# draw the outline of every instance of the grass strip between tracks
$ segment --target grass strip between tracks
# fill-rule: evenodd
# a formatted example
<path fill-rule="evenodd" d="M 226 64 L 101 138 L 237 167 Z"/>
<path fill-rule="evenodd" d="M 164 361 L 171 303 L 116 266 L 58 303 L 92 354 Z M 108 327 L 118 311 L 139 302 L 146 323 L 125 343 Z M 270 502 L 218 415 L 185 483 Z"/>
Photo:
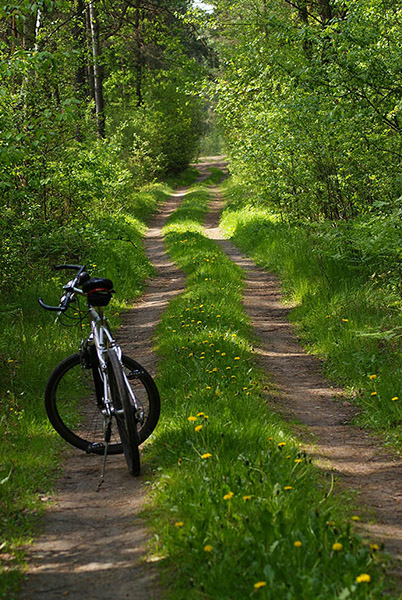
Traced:
<path fill-rule="evenodd" d="M 364 542 L 354 533 L 352 523 L 360 516 L 349 512 L 343 519 L 339 499 L 331 494 L 331 481 L 322 477 L 301 450 L 286 426 L 268 409 L 266 380 L 254 365 L 252 353 L 253 334 L 242 304 L 243 274 L 202 231 L 209 195 L 205 185 L 196 184 L 185 197 L 181 206 L 170 218 L 164 229 L 165 241 L 171 257 L 187 273 L 187 289 L 169 304 L 158 330 L 157 351 L 161 358 L 158 382 L 163 400 L 162 417 L 147 455 L 156 463 L 156 480 L 153 485 L 154 507 L 149 515 L 155 534 L 155 554 L 165 566 L 170 599 L 206 598 L 240 600 L 253 597 L 268 599 L 379 598 L 383 587 L 382 560 L 375 543 Z"/>

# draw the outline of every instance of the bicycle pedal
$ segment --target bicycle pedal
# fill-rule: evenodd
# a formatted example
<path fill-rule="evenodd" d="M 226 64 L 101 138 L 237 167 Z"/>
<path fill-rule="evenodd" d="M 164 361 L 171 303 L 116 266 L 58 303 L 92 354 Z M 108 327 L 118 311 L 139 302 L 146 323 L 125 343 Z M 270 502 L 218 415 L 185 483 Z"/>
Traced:
<path fill-rule="evenodd" d="M 143 409 L 137 409 L 135 413 L 135 418 L 136 422 L 142 425 L 144 422 L 145 417 L 145 413 Z"/>
<path fill-rule="evenodd" d="M 94 442 L 96 443 L 89 444 L 86 449 L 86 453 L 89 454 L 94 453 L 98 453 L 99 451 L 104 449 L 104 444 L 101 442 Z"/>

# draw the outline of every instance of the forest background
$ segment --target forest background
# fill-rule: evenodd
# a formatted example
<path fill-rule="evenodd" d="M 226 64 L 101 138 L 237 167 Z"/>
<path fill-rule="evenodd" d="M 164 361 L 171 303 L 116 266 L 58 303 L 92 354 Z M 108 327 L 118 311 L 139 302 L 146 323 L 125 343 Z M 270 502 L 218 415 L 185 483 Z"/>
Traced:
<path fill-rule="evenodd" d="M 228 195 L 232 200 L 222 222 L 227 231 L 263 264 L 281 273 L 287 291 L 301 308 L 295 313 L 306 341 L 327 361 L 330 371 L 366 409 L 361 420 L 380 429 L 394 446 L 400 446 L 402 416 L 401 355 L 401 206 L 402 2 L 387 0 L 216 0 L 206 12 L 186 0 L 2 1 L 0 8 L 0 296 L 5 331 L 0 341 L 1 423 L 9 444 L 3 445 L 3 455 L 14 452 L 26 418 L 36 423 L 38 438 L 43 445 L 42 417 L 33 411 L 33 398 L 39 399 L 49 367 L 46 356 L 55 352 L 35 297 L 56 292 L 56 278 L 48 267 L 64 262 L 98 264 L 96 272 L 117 278 L 123 298 L 133 300 L 151 269 L 138 251 L 145 222 L 161 197 L 160 180 L 179 175 L 200 152 L 221 152 L 218 136 L 222 135 L 232 177 Z M 0 490 L 6 497 L 6 484 L 19 472 L 11 460 L 1 457 Z M 128 256 L 136 279 L 128 284 Z M 56 353 L 66 353 L 65 341 L 59 341 Z M 212 108 L 218 125 L 211 125 Z"/>
<path fill-rule="evenodd" d="M 330 221 L 334 231 L 347 228 L 357 260 L 371 251 L 361 242 L 362 215 L 371 215 L 370 224 L 376 231 L 372 245 L 381 238 L 382 250 L 393 258 L 380 270 L 399 269 L 397 236 L 402 181 L 400 169 L 401 51 L 401 11 L 400 2 L 360 0 L 352 3 L 344 0 L 290 1 L 216 2 L 214 13 L 204 13 L 187 2 L 104 1 L 100 2 L 27 1 L 1 3 L 0 161 L 1 211 L 1 291 L 8 290 L 35 276 L 39 264 L 49 263 L 61 252 L 71 258 L 87 233 L 89 215 L 110 198 L 122 197 L 131 186 L 138 188 L 149 180 L 183 170 L 198 151 L 197 142 L 205 129 L 207 100 L 216 104 L 232 170 L 269 205 L 286 220 Z M 359 231 L 351 230 L 349 222 L 357 217 Z M 395 227 L 381 231 L 391 219 Z"/>

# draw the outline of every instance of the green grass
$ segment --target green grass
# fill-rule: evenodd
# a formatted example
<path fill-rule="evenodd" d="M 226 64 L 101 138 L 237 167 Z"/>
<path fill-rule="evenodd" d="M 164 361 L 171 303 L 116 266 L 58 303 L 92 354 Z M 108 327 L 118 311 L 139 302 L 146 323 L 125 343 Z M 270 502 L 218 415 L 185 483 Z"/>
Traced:
<path fill-rule="evenodd" d="M 0 420 L 2 442 L 0 450 L 0 575 L 0 598 L 11 600 L 16 597 L 24 561 L 23 546 L 30 542 L 37 531 L 38 520 L 57 473 L 62 449 L 65 444 L 47 422 L 43 402 L 44 387 L 50 373 L 60 360 L 78 349 L 81 331 L 78 327 L 64 328 L 54 322 L 54 313 L 49 313 L 40 308 L 37 299 L 41 295 L 47 303 L 57 305 L 67 276 L 66 272 L 57 274 L 49 268 L 41 268 L 34 280 L 26 285 L 19 285 L 16 292 L 1 297 L 2 335 L 0 341 Z M 113 326 L 117 326 L 120 312 L 130 306 L 142 291 L 144 279 L 150 276 L 153 270 L 143 251 L 142 238 L 146 228 L 146 223 L 158 203 L 166 199 L 171 189 L 168 184 L 155 184 L 129 197 L 116 199 L 113 205 L 88 224 L 77 223 L 75 233 L 73 224 L 44 243 L 44 248 L 37 251 L 47 251 L 51 265 L 63 262 L 85 263 L 91 273 L 112 278 L 117 293 L 110 306 L 109 314 Z M 198 174 L 195 169 L 189 169 L 181 178 L 180 184 L 190 184 Z"/>
<path fill-rule="evenodd" d="M 281 279 L 286 298 L 295 305 L 292 317 L 307 348 L 324 359 L 326 374 L 334 381 L 344 386 L 353 400 L 362 408 L 358 423 L 382 432 L 389 443 L 402 450 L 402 427 L 402 317 L 400 291 L 402 279 L 399 274 L 399 263 L 396 259 L 397 249 L 401 242 L 391 218 L 380 221 L 376 217 L 358 219 L 354 222 L 335 225 L 329 223 L 288 225 L 280 220 L 240 186 L 235 185 L 231 182 L 227 190 L 230 201 L 222 219 L 222 225 L 228 236 L 261 265 L 278 273 Z"/>
<path fill-rule="evenodd" d="M 168 597 L 175 600 L 203 598 L 241 600 L 246 598 L 285 599 L 380 598 L 383 587 L 381 559 L 376 550 L 353 533 L 352 514 L 340 507 L 340 498 L 331 494 L 331 480 L 319 475 L 285 424 L 269 410 L 267 399 L 269 387 L 262 374 L 255 366 L 252 354 L 253 335 L 242 305 L 243 276 L 241 270 L 228 259 L 215 244 L 204 236 L 202 228 L 208 197 L 206 188 L 198 185 L 184 198 L 182 206 L 172 215 L 164 230 L 166 243 L 171 256 L 187 274 L 187 287 L 184 293 L 170 303 L 158 330 L 157 351 L 160 356 L 158 383 L 162 398 L 162 416 L 146 458 L 156 468 L 152 491 L 154 506 L 149 517 L 155 536 L 154 551 L 164 565 Z M 371 576 L 371 583 L 356 582 L 363 573 Z"/>

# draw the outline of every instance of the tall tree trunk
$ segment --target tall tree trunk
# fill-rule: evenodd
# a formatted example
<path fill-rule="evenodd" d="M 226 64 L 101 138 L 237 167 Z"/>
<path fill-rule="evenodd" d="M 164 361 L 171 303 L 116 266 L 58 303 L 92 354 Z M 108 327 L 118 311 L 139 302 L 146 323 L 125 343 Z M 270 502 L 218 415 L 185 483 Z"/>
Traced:
<path fill-rule="evenodd" d="M 98 136 L 101 138 L 105 138 L 105 121 L 104 108 L 103 85 L 103 70 L 100 62 L 101 50 L 100 52 L 99 33 L 99 24 L 94 4 L 91 0 L 89 3 L 89 8 L 92 48 L 93 60 L 94 82 L 95 107 L 96 111 L 97 127 Z"/>
<path fill-rule="evenodd" d="M 75 89 L 75 94 L 78 101 L 82 104 L 89 96 L 87 85 L 86 70 L 86 58 L 87 54 L 86 37 L 86 12 L 84 2 L 83 0 L 77 0 L 76 7 L 76 13 L 73 30 L 73 35 L 74 41 L 78 54 L 74 85 Z M 78 142 L 82 141 L 82 137 L 79 120 L 76 125 L 76 133 L 75 135 Z"/>
<path fill-rule="evenodd" d="M 85 16 L 85 6 L 83 0 L 77 0 L 76 11 L 76 15 L 73 30 L 73 36 L 78 55 L 77 66 L 75 74 L 75 88 L 78 99 L 82 100 L 85 96 L 86 80 L 86 62 L 85 58 L 86 50 L 86 38 L 85 31 L 86 27 Z"/>
<path fill-rule="evenodd" d="M 94 80 L 93 61 L 88 59 L 86 67 L 87 67 L 86 77 L 87 75 L 88 88 L 91 99 L 95 102 L 94 84 Z M 86 5 L 86 49 L 88 57 L 92 55 L 91 28 L 90 23 L 90 14 L 89 7 L 90 6 Z"/>
<path fill-rule="evenodd" d="M 140 29 L 141 23 L 141 0 L 136 0 L 135 24 L 136 34 L 136 86 L 137 102 L 137 106 L 141 106 L 143 104 L 142 87 L 142 79 L 143 61 L 141 45 L 141 33 Z"/>

